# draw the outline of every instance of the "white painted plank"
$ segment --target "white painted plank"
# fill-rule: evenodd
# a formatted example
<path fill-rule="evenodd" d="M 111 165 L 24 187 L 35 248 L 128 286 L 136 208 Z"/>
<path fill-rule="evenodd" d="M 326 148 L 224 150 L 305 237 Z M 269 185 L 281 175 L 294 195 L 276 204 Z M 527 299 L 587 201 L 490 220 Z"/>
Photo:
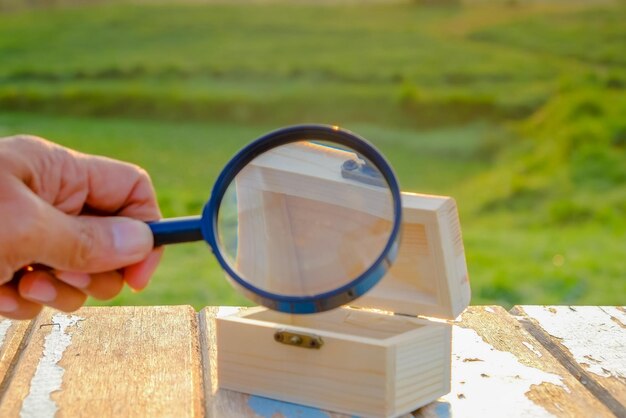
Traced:
<path fill-rule="evenodd" d="M 500 416 L 515 417 L 532 417 L 613 416 L 607 408 L 595 398 L 530 335 L 520 326 L 518 322 L 501 307 L 471 307 L 461 316 L 461 320 L 453 329 L 452 360 L 452 388 L 450 393 L 418 411 L 414 416 L 424 418 Z"/>
<path fill-rule="evenodd" d="M 626 310 L 622 307 L 572 306 L 519 306 L 513 309 L 527 325 L 536 333 L 536 337 L 575 375 L 598 397 L 618 415 L 626 414 Z"/>
<path fill-rule="evenodd" d="M 58 405 L 51 397 L 52 393 L 61 389 L 62 380 L 65 369 L 58 364 L 62 357 L 64 352 L 71 343 L 72 335 L 68 332 L 68 328 L 75 326 L 78 322 L 85 319 L 75 315 L 67 315 L 58 313 L 52 316 L 52 321 L 55 325 L 50 327 L 50 333 L 45 338 L 43 352 L 30 385 L 30 390 L 23 402 L 20 413 L 20 417 L 46 417 L 53 418 L 58 410 Z"/>

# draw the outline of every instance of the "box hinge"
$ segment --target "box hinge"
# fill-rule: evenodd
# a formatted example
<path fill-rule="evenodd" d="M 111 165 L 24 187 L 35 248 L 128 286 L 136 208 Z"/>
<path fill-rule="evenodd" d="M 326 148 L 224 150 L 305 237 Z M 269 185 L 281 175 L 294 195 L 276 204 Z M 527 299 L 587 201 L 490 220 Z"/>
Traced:
<path fill-rule="evenodd" d="M 324 343 L 321 337 L 309 334 L 299 333 L 283 330 L 278 330 L 274 335 L 274 339 L 278 342 L 284 344 L 296 346 L 304 348 L 315 349 L 320 349 Z"/>
<path fill-rule="evenodd" d="M 388 186 L 383 176 L 376 167 L 365 158 L 361 158 L 357 159 L 351 159 L 347 160 L 342 164 L 341 171 L 342 177 L 358 181 L 370 185 L 382 187 L 388 187 Z"/>

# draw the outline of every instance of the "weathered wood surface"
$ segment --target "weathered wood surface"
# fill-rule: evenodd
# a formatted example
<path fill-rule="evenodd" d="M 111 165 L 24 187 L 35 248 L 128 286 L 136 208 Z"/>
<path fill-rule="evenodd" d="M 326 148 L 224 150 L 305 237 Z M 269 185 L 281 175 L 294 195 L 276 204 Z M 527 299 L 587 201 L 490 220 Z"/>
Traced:
<path fill-rule="evenodd" d="M 529 332 L 556 358 L 592 393 L 601 400 L 617 416 L 626 417 L 626 311 L 623 307 L 567 306 L 517 306 L 512 311 Z"/>
<path fill-rule="evenodd" d="M 472 417 L 489 416 L 544 417 L 596 417 L 613 416 L 599 400 L 594 397 L 560 364 L 510 315 L 500 306 L 470 307 L 462 316 L 453 329 L 452 364 L 452 388 L 449 394 L 418 411 L 416 417 Z"/>
<path fill-rule="evenodd" d="M 5 385 L 10 381 L 17 359 L 20 349 L 25 342 L 25 335 L 29 332 L 30 321 L 15 321 L 0 318 L 0 393 L 3 393 Z"/>
<path fill-rule="evenodd" d="M 196 314 L 189 306 L 132 308 L 83 308 L 72 315 L 46 310 L 33 322 L 0 321 L 0 417 L 57 416 L 150 416 L 267 417 L 319 417 L 342 418 L 346 415 L 235 392 L 218 388 L 216 368 L 215 317 L 235 312 L 237 308 L 209 307 Z M 452 355 L 452 390 L 448 395 L 412 413 L 416 417 L 445 417 L 504 416 L 510 417 L 577 416 L 584 417 L 621 416 L 626 390 L 624 386 L 624 308 L 516 307 L 512 315 L 498 307 L 470 307 L 454 325 Z"/>
<path fill-rule="evenodd" d="M 72 315 L 45 309 L 33 323 L 27 344 L 21 353 L 10 380 L 4 385 L 0 407 L 0 417 L 76 417 L 80 416 L 91 417 L 113 416 L 134 417 L 156 416 L 179 417 L 201 416 L 203 412 L 203 395 L 198 330 L 195 313 L 191 307 L 149 307 L 83 308 Z"/>

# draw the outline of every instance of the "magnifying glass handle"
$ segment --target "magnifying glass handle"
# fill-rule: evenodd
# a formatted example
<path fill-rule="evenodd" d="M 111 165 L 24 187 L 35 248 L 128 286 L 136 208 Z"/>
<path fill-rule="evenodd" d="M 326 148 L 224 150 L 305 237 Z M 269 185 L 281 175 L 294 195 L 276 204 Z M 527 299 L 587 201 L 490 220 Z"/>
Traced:
<path fill-rule="evenodd" d="M 147 222 L 153 234 L 155 247 L 170 244 L 199 241 L 204 239 L 201 230 L 201 216 L 193 216 L 189 217 L 184 217 L 164 219 L 159 221 Z"/>

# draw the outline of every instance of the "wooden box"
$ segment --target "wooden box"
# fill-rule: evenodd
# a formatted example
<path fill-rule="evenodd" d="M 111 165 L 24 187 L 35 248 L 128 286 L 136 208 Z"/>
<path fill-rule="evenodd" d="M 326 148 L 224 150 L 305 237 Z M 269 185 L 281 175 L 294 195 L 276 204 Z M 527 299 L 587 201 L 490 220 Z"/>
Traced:
<path fill-rule="evenodd" d="M 388 417 L 397 416 L 414 410 L 450 392 L 451 325 L 439 319 L 455 319 L 469 305 L 470 291 L 457 208 L 453 198 L 403 193 L 403 225 L 398 257 L 390 271 L 369 293 L 353 302 L 352 306 L 312 315 L 289 315 L 258 307 L 245 309 L 236 314 L 216 319 L 218 385 L 223 388 L 359 416 Z M 273 181 L 271 193 L 277 193 L 277 185 Z"/>

